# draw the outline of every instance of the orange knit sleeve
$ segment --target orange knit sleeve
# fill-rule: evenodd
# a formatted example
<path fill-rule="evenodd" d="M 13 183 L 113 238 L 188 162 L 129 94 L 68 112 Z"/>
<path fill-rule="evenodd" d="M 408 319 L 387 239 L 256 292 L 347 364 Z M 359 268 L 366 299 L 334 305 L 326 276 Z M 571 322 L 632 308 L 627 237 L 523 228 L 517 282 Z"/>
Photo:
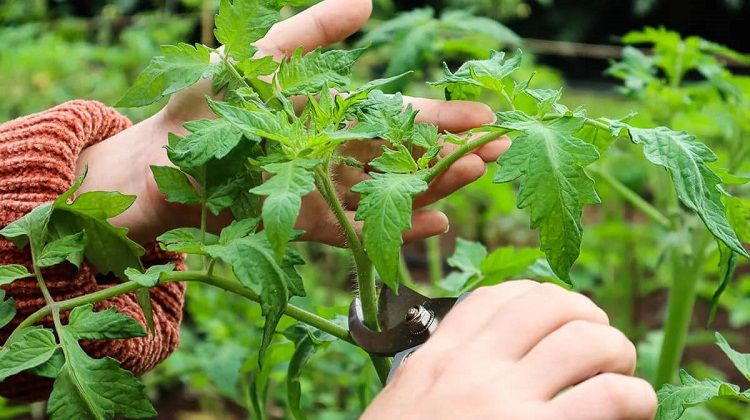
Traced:
<path fill-rule="evenodd" d="M 0 125 L 0 228 L 16 220 L 39 205 L 53 200 L 71 186 L 75 177 L 76 161 L 82 149 L 108 138 L 130 126 L 129 120 L 112 109 L 93 101 L 71 101 L 46 111 Z M 179 327 L 182 317 L 185 286 L 180 283 L 169 283 L 152 289 L 152 303 L 156 329 L 146 337 L 121 340 L 82 341 L 83 348 L 94 357 L 110 356 L 120 361 L 123 367 L 139 375 L 153 368 L 175 350 L 179 343 Z M 95 271 L 89 263 L 84 262 L 79 270 L 67 263 L 44 270 L 45 280 L 54 300 L 63 300 L 89 293 L 108 286 L 103 280 L 98 283 Z M 24 279 L 2 287 L 8 298 L 14 297 L 18 316 L 0 331 L 0 343 L 4 343 L 10 333 L 25 317 L 44 306 L 44 300 L 34 279 Z M 0 386 L 0 395 L 13 399 L 28 401 L 46 398 L 51 388 L 50 380 L 23 373 L 7 379 Z M 145 325 L 142 312 L 134 294 L 130 293 L 99 303 L 96 307 L 100 310 L 113 306 Z M 29 249 L 20 250 L 0 236 L 0 264 L 22 264 L 30 267 Z M 150 244 L 143 259 L 146 266 L 174 262 L 180 270 L 185 268 L 181 255 L 163 252 L 154 244 Z M 51 319 L 42 323 L 51 327 Z"/>

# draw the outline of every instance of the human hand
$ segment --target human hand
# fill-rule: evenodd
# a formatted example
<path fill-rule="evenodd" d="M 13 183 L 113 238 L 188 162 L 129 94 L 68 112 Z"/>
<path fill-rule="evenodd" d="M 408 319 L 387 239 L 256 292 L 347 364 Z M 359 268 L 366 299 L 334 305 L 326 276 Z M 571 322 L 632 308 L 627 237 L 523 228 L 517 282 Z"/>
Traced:
<path fill-rule="evenodd" d="M 477 290 L 454 308 L 440 325 L 432 338 L 404 362 L 389 385 L 381 392 L 363 415 L 363 420 L 388 418 L 419 419 L 576 419 L 653 419 L 657 402 L 654 390 L 646 381 L 632 376 L 636 361 L 635 347 L 620 331 L 608 325 L 608 316 L 588 298 L 553 285 L 524 280 L 511 282 Z"/>
<path fill-rule="evenodd" d="M 78 162 L 79 175 L 87 165 L 90 176 L 81 191 L 102 190 L 115 190 L 138 196 L 137 202 L 125 213 L 113 219 L 113 223 L 129 228 L 131 237 L 141 242 L 151 241 L 162 232 L 180 226 L 199 225 L 200 209 L 167 202 L 158 189 L 149 169 L 150 165 L 171 165 L 164 150 L 169 132 L 185 133 L 182 124 L 191 120 L 214 117 L 205 102 L 205 95 L 213 94 L 210 80 L 203 80 L 190 88 L 173 95 L 165 108 L 152 118 L 84 151 Z M 372 5 L 370 0 L 326 0 L 289 19 L 276 24 L 263 39 L 257 42 L 258 54 L 281 59 L 301 46 L 307 51 L 343 40 L 356 31 L 368 20 Z M 434 202 L 482 176 L 486 169 L 485 162 L 495 161 L 509 146 L 509 140 L 505 138 L 488 144 L 459 160 L 431 184 L 428 191 L 415 199 L 415 207 L 422 207 Z M 459 101 L 450 102 L 425 99 L 405 98 L 418 112 L 418 122 L 436 124 L 441 130 L 459 133 L 494 121 L 494 116 L 489 107 L 480 103 Z M 305 197 L 296 228 L 306 232 L 303 239 L 343 246 L 343 235 L 327 204 L 318 192 Z M 413 217 L 412 229 L 404 234 L 407 241 L 444 233 L 448 227 L 447 217 L 440 212 L 416 210 Z M 336 167 L 333 174 L 349 217 L 353 219 L 357 203 L 356 196 L 348 191 L 352 186 L 368 176 L 360 170 L 344 167 Z M 342 150 L 363 162 L 369 162 L 381 153 L 381 141 L 357 141 L 343 146 Z M 224 214 L 208 221 L 208 228 L 215 231 L 230 222 L 230 215 Z M 448 144 L 445 154 L 454 146 Z"/>

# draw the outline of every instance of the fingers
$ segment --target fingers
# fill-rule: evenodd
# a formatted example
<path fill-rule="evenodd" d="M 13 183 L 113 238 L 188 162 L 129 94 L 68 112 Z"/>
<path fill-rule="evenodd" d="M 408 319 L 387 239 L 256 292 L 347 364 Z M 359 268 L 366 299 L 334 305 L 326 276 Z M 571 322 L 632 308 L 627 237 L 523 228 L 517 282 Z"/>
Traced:
<path fill-rule="evenodd" d="M 519 360 L 544 338 L 564 325 L 572 321 L 583 320 L 608 326 L 608 318 L 604 311 L 583 295 L 565 290 L 557 285 L 546 283 L 531 289 L 499 308 L 492 318 L 485 323 L 479 325 L 477 336 L 469 345 L 479 353 L 499 353 L 500 357 L 510 360 Z"/>
<path fill-rule="evenodd" d="M 493 123 L 496 118 L 490 107 L 482 103 L 467 101 L 449 101 L 408 97 L 404 97 L 405 104 L 412 104 L 415 109 L 419 111 L 416 120 L 417 122 L 435 125 L 442 131 L 446 131 L 456 133 L 464 132 L 480 126 Z"/>
<path fill-rule="evenodd" d="M 372 8 L 371 0 L 326 0 L 311 7 L 295 16 L 275 24 L 264 38 L 255 43 L 261 55 L 269 55 L 279 59 L 300 47 L 307 51 L 343 40 L 360 29 L 369 18 Z"/>
<path fill-rule="evenodd" d="M 413 212 L 412 221 L 412 228 L 405 232 L 403 236 L 405 243 L 408 243 L 426 238 L 443 234 L 447 232 L 449 228 L 449 221 L 447 216 L 443 213 L 438 211 L 417 210 Z"/>
<path fill-rule="evenodd" d="M 634 372 L 636 361 L 636 348 L 617 328 L 586 321 L 577 320 L 568 323 L 544 338 L 526 355 L 516 364 L 511 375 L 523 379 L 528 389 L 517 390 L 533 398 L 544 400 L 554 397 L 562 390 L 581 382 L 602 372 L 609 372 L 630 375 Z"/>
<path fill-rule="evenodd" d="M 579 384 L 561 394 L 548 403 L 551 412 L 556 413 L 561 418 L 587 420 L 609 419 L 616 420 L 642 420 L 653 419 L 656 413 L 657 401 L 656 395 L 652 387 L 643 379 L 610 373 L 598 375 Z"/>

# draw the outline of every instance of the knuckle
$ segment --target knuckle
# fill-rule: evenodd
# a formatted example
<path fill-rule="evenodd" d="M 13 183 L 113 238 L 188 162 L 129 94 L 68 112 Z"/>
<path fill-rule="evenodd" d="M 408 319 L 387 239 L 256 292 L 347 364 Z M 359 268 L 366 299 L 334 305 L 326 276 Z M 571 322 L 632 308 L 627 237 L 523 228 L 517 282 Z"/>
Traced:
<path fill-rule="evenodd" d="M 605 325 L 609 325 L 609 318 L 605 311 L 598 306 L 588 297 L 582 294 L 568 291 L 563 289 L 563 295 L 559 298 L 563 305 L 567 305 L 572 312 L 578 317 Z"/>

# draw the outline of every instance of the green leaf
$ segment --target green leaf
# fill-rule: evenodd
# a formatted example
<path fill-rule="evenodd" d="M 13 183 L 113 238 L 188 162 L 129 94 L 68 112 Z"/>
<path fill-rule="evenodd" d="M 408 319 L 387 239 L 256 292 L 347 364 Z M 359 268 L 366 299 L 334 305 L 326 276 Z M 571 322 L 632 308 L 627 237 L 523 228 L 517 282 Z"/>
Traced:
<path fill-rule="evenodd" d="M 111 272 L 121 278 L 124 274 L 124 270 L 129 267 L 140 267 L 141 263 L 139 258 L 145 252 L 142 247 L 127 237 L 127 229 L 111 225 L 106 219 L 119 215 L 132 205 L 136 197 L 124 195 L 116 192 L 89 192 L 81 194 L 73 203 L 68 204 L 59 199 L 54 202 L 54 212 L 50 223 L 63 236 L 85 231 L 88 239 L 85 254 L 88 261 L 93 264 L 97 271 L 102 274 Z"/>
<path fill-rule="evenodd" d="M 207 47 L 200 44 L 193 46 L 183 43 L 176 45 L 162 46 L 162 56 L 155 57 L 137 78 L 135 82 L 115 106 L 122 107 L 139 107 L 151 104 L 171 94 L 195 84 L 202 78 L 211 77 L 218 69 L 218 65 L 210 63 L 210 53 Z"/>
<path fill-rule="evenodd" d="M 274 113 L 269 110 L 263 108 L 259 108 L 252 110 L 236 107 L 223 102 L 218 102 L 208 99 L 209 106 L 217 116 L 224 118 L 251 139 L 260 140 L 260 138 L 266 138 L 278 141 L 283 143 L 287 140 L 283 134 L 288 132 L 290 125 L 283 113 Z"/>
<path fill-rule="evenodd" d="M 6 343 L 0 350 L 0 381 L 4 381 L 8 377 L 42 364 L 49 360 L 57 347 L 54 334 L 50 330 L 39 328 L 27 328 L 20 331 L 16 331 L 12 337 L 10 342 Z"/>
<path fill-rule="evenodd" d="M 17 220 L 9 224 L 4 229 L 0 230 L 0 234 L 12 242 L 19 248 L 24 248 L 31 240 L 32 246 L 36 249 L 40 249 L 46 240 L 48 231 L 48 225 L 52 211 L 52 206 L 48 203 L 35 208 L 30 212 Z"/>
<path fill-rule="evenodd" d="M 228 226 L 222 229 L 218 242 L 222 245 L 226 245 L 232 241 L 246 237 L 253 233 L 257 230 L 260 220 L 256 218 L 250 218 L 239 221 L 235 220 Z"/>
<path fill-rule="evenodd" d="M 478 99 L 483 88 L 499 93 L 504 92 L 504 79 L 520 67 L 522 54 L 519 49 L 514 55 L 506 59 L 504 52 L 493 51 L 489 60 L 476 60 L 465 62 L 454 74 L 444 63 L 444 73 L 443 78 L 428 84 L 440 88 L 444 88 L 448 99 L 457 100 L 461 99 L 472 100 Z"/>
<path fill-rule="evenodd" d="M 730 397 L 736 399 L 747 401 L 750 399 L 739 392 L 739 386 L 713 379 L 706 379 L 699 381 L 691 376 L 686 371 L 682 370 L 680 372 L 681 385 L 666 384 L 657 393 L 659 403 L 655 420 L 675 420 L 679 419 L 687 408 L 707 402 L 717 397 Z"/>
<path fill-rule="evenodd" d="M 392 95 L 385 95 L 383 92 L 375 90 L 369 94 L 368 99 L 358 104 L 359 109 L 357 117 L 358 122 L 366 127 L 379 128 L 379 137 L 394 144 L 398 144 L 410 140 L 414 134 L 415 120 L 418 112 L 414 110 L 411 104 L 404 106 L 403 98 L 400 94 Z"/>
<path fill-rule="evenodd" d="M 713 322 L 719 307 L 719 302 L 722 295 L 730 283 L 737 267 L 737 261 L 738 257 L 736 253 L 731 250 L 724 244 L 717 240 L 717 245 L 720 254 L 719 263 L 719 271 L 721 280 L 719 285 L 712 296 L 710 309 L 707 324 L 709 327 Z"/>
<path fill-rule="evenodd" d="M 174 167 L 162 166 L 156 166 L 152 165 L 150 167 L 160 192 L 165 195 L 168 202 L 187 204 L 196 204 L 202 201 L 201 195 L 198 193 L 186 174 Z"/>
<path fill-rule="evenodd" d="M 4 265 L 0 266 L 0 285 L 5 285 L 10 283 L 16 280 L 30 277 L 34 276 L 28 271 L 28 269 L 24 266 L 16 264 L 11 264 L 9 265 Z"/>
<path fill-rule="evenodd" d="M 430 124 L 415 124 L 412 142 L 414 145 L 428 149 L 438 146 L 439 134 L 437 126 Z"/>
<path fill-rule="evenodd" d="M 79 267 L 83 259 L 87 238 L 84 231 L 76 234 L 65 236 L 45 245 L 36 260 L 36 265 L 40 267 L 47 267 L 56 265 L 66 260 L 77 267 Z"/>
<path fill-rule="evenodd" d="M 151 266 L 143 273 L 133 268 L 128 268 L 125 272 L 125 276 L 131 281 L 133 281 L 144 287 L 153 287 L 159 284 L 159 281 L 161 274 L 174 272 L 176 266 L 172 263 L 167 263 L 169 264 Z"/>
<path fill-rule="evenodd" d="M 274 250 L 277 260 L 281 260 L 291 233 L 300 211 L 302 197 L 315 190 L 315 179 L 311 170 L 320 164 L 320 162 L 306 159 L 298 159 L 288 162 L 271 164 L 264 166 L 265 170 L 273 175 L 269 180 L 251 190 L 254 194 L 266 196 L 262 210 L 262 217 L 266 234 Z"/>
<path fill-rule="evenodd" d="M 278 69 L 279 65 L 274 59 L 273 56 L 265 56 L 258 59 L 249 58 L 242 61 L 236 65 L 237 69 L 242 72 L 245 78 L 250 79 L 254 79 L 266 75 L 271 75 Z"/>
<path fill-rule="evenodd" d="M 398 281 L 398 268 L 400 256 L 400 248 L 403 243 L 402 233 L 411 227 L 413 197 L 427 189 L 427 184 L 420 178 L 410 175 L 372 173 L 372 179 L 361 182 L 352 188 L 353 192 L 359 193 L 363 196 L 355 216 L 356 220 L 364 222 L 363 233 L 365 249 L 385 284 L 397 291 Z"/>
<path fill-rule="evenodd" d="M 65 349 L 66 360 L 55 382 L 48 403 L 47 412 L 52 420 L 83 419 L 110 419 L 117 415 L 132 418 L 151 418 L 157 415 L 145 393 L 144 385 L 129 372 L 119 367 L 118 362 L 111 358 L 93 359 L 84 352 L 71 332 L 65 326 L 61 333 L 61 342 Z"/>
<path fill-rule="evenodd" d="M 4 327 L 15 317 L 16 313 L 15 302 L 13 298 L 5 299 L 6 290 L 0 289 L 0 328 Z"/>
<path fill-rule="evenodd" d="M 530 208 L 532 228 L 539 228 L 541 249 L 545 253 L 552 269 L 561 279 L 570 282 L 569 271 L 579 254 L 582 237 L 581 217 L 583 205 L 596 203 L 600 201 L 594 189 L 594 182 L 583 169 L 598 159 L 599 155 L 595 147 L 572 135 L 583 126 L 583 119 L 576 117 L 563 117 L 547 122 L 538 121 L 518 112 L 502 113 L 499 126 L 518 131 L 510 148 L 498 161 L 499 168 L 494 180 L 498 183 L 509 182 L 523 176 L 519 191 L 517 204 L 519 208 Z"/>
<path fill-rule="evenodd" d="M 402 144 L 397 144 L 395 150 L 391 149 L 386 146 L 383 146 L 383 154 L 379 157 L 370 162 L 371 166 L 383 172 L 403 174 L 415 173 L 419 168 L 410 151 Z"/>
<path fill-rule="evenodd" d="M 117 312 L 116 308 L 112 307 L 102 311 L 94 312 L 92 303 L 87 305 L 76 307 L 71 311 L 66 329 L 74 338 L 79 339 L 95 340 L 104 339 L 116 339 L 136 337 L 145 337 L 146 333 L 141 325 L 134 319 L 124 314 Z"/>
<path fill-rule="evenodd" d="M 324 52 L 316 50 L 304 55 L 302 49 L 297 49 L 289 59 L 282 62 L 277 75 L 277 79 L 283 90 L 284 96 L 318 94 L 324 87 L 335 88 L 347 88 L 350 81 L 352 66 L 366 49 L 356 49 L 347 51 L 341 50 L 332 50 Z"/>
<path fill-rule="evenodd" d="M 731 347 L 727 341 L 720 333 L 716 332 L 715 335 L 716 343 L 732 362 L 733 364 L 746 379 L 750 380 L 750 354 L 741 353 L 731 348 Z"/>
<path fill-rule="evenodd" d="M 225 48 L 224 52 L 238 60 L 242 60 L 253 55 L 257 50 L 252 44 L 263 37 L 268 31 L 281 17 L 273 2 L 265 0 L 221 0 L 216 21 L 215 35 L 218 41 L 222 43 Z"/>
<path fill-rule="evenodd" d="M 718 159 L 709 147 L 699 141 L 687 132 L 677 132 L 665 127 L 659 127 L 652 129 L 644 129 L 636 128 L 621 122 L 609 120 L 613 134 L 617 135 L 623 130 L 627 130 L 633 143 L 642 145 L 645 156 L 651 162 L 667 169 L 678 197 L 683 204 L 697 213 L 711 233 L 735 252 L 749 258 L 750 256 L 742 246 L 735 232 L 726 217 L 720 188 L 721 180 L 707 164 Z"/>
<path fill-rule="evenodd" d="M 65 362 L 65 358 L 62 350 L 59 346 L 50 358 L 46 362 L 28 370 L 27 372 L 38 376 L 55 379 L 58 376 Z"/>
<path fill-rule="evenodd" d="M 289 300 L 289 294 L 285 279 L 285 272 L 276 261 L 273 251 L 267 239 L 262 235 L 255 235 L 233 241 L 225 245 L 216 245 L 208 246 L 204 249 L 213 257 L 221 259 L 232 266 L 234 272 L 240 283 L 260 296 L 260 303 L 265 322 L 262 341 L 259 352 L 259 361 L 263 360 L 266 350 L 271 342 L 272 336 Z"/>
<path fill-rule="evenodd" d="M 744 198 L 732 196 L 725 197 L 727 209 L 727 217 L 731 226 L 734 228 L 740 240 L 746 243 L 750 243 L 750 200 Z"/>
<path fill-rule="evenodd" d="M 189 131 L 188 135 L 174 147 L 171 148 L 170 160 L 181 168 L 192 168 L 203 165 L 213 158 L 221 159 L 237 146 L 242 138 L 242 132 L 225 119 L 214 119 L 212 120 L 204 120 L 192 121 L 185 124 L 185 128 Z"/>
<path fill-rule="evenodd" d="M 482 263 L 487 256 L 487 250 L 484 245 L 478 242 L 468 241 L 458 237 L 456 244 L 456 249 L 454 253 L 447 261 L 450 266 L 458 269 L 463 272 L 477 274 L 481 274 L 481 267 Z"/>
<path fill-rule="evenodd" d="M 163 250 L 171 252 L 205 255 L 203 248 L 202 235 L 201 230 L 196 228 L 179 228 L 164 233 L 157 238 Z M 210 233 L 205 233 L 205 244 L 210 245 L 218 243 L 218 238 L 214 235 Z"/>
<path fill-rule="evenodd" d="M 543 256 L 537 248 L 517 248 L 509 246 L 499 248 L 493 251 L 481 264 L 481 270 L 486 280 L 481 283 L 481 286 L 493 285 L 512 278 L 522 273 L 539 259 Z"/>

